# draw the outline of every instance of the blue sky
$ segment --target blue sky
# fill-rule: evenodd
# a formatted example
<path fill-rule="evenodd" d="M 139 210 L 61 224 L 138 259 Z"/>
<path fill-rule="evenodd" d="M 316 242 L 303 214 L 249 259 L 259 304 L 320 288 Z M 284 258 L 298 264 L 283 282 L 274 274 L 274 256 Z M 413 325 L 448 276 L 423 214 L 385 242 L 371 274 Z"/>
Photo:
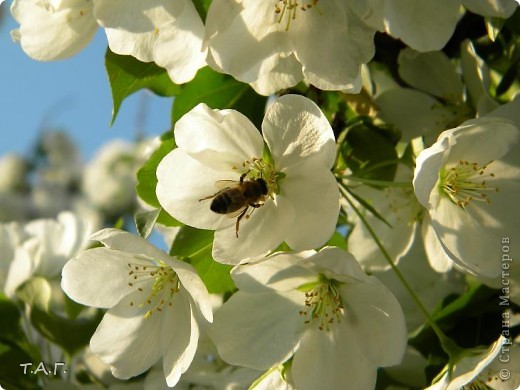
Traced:
<path fill-rule="evenodd" d="M 22 154 L 28 154 L 41 130 L 58 128 L 66 130 L 81 150 L 84 159 L 90 159 L 96 150 L 110 139 L 119 138 L 133 140 L 138 132 L 137 119 L 144 107 L 144 134 L 149 135 L 160 134 L 169 128 L 171 99 L 157 97 L 145 92 L 138 92 L 125 100 L 113 127 L 109 127 L 112 107 L 109 83 L 104 70 L 104 55 L 107 43 L 103 31 L 99 30 L 94 39 L 84 50 L 70 59 L 53 62 L 39 62 L 31 59 L 22 51 L 19 45 L 12 42 L 9 31 L 17 27 L 17 23 L 13 20 L 8 9 L 12 2 L 8 1 L 1 5 L 4 14 L 0 26 L 0 108 L 0 155 L 13 151 Z"/>

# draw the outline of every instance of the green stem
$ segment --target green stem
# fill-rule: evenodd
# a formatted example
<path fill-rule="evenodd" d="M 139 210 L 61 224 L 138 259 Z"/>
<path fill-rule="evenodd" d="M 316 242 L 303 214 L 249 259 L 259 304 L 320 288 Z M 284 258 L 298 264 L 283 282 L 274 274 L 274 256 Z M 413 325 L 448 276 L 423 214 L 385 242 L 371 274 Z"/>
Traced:
<path fill-rule="evenodd" d="M 341 182 L 339 184 L 344 197 L 363 223 L 388 263 L 412 298 L 425 317 L 429 325 L 434 331 L 441 343 L 443 350 L 447 353 L 450 358 L 454 357 L 460 354 L 461 350 L 452 339 L 446 336 L 431 317 L 428 311 L 424 306 L 411 287 L 393 261 L 391 257 L 377 236 L 375 232 L 364 216 L 359 210 L 350 198 L 349 191 L 347 187 Z"/>

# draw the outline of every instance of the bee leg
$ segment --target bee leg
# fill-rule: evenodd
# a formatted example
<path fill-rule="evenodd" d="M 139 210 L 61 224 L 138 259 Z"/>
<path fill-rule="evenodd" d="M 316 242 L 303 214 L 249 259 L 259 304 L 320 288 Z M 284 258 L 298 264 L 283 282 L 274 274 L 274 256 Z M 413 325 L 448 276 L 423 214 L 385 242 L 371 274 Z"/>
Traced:
<path fill-rule="evenodd" d="M 248 171 L 241 175 L 240 178 L 240 184 L 242 184 L 245 178 L 250 171 L 249 169 Z"/>
<path fill-rule="evenodd" d="M 199 202 L 205 200 L 213 198 L 221 192 L 222 191 L 219 191 L 214 194 L 203 198 L 202 198 L 198 200 Z"/>
<path fill-rule="evenodd" d="M 236 223 L 236 235 L 237 239 L 239 237 L 238 234 L 240 221 L 246 213 L 248 209 L 247 207 L 238 215 Z"/>

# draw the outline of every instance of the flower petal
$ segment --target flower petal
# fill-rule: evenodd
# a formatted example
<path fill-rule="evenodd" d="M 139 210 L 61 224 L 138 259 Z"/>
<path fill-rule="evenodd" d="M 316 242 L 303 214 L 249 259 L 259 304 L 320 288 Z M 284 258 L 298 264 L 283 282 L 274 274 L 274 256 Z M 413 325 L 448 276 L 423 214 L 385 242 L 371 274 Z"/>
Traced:
<path fill-rule="evenodd" d="M 251 294 L 239 291 L 230 298 L 215 314 L 215 321 L 208 331 L 217 347 L 220 356 L 228 363 L 245 366 L 261 370 L 265 370 L 275 365 L 283 362 L 292 355 L 294 349 L 298 344 L 304 321 L 299 314 L 304 302 L 304 296 L 302 292 L 295 291 L 287 292 L 282 295 L 275 293 L 259 293 Z"/>
<path fill-rule="evenodd" d="M 345 326 L 333 326 L 331 331 L 315 331 L 309 330 L 305 332 L 299 347 L 294 356 L 292 367 L 292 375 L 297 388 L 301 390 L 312 390 L 319 389 L 328 390 L 341 389 L 369 389 L 374 388 L 377 374 L 377 368 L 370 360 L 365 357 L 363 348 L 359 348 L 357 342 L 353 340 L 355 336 L 348 331 Z"/>
<path fill-rule="evenodd" d="M 208 47 L 208 63 L 213 67 L 221 72 L 228 73 L 239 80 L 249 84 L 269 76 L 271 72 L 279 66 L 280 61 L 291 54 L 292 48 L 288 36 L 284 30 L 284 26 L 277 22 L 278 17 L 272 4 L 250 0 L 239 1 L 235 0 L 216 0 L 211 3 L 206 20 L 206 36 Z M 270 88 L 263 86 L 259 89 L 264 91 L 275 92 Z M 301 74 L 301 66 L 297 73 Z"/>
<path fill-rule="evenodd" d="M 231 272 L 232 277 L 237 287 L 241 290 L 248 292 L 268 292 L 273 290 L 280 291 L 287 291 L 296 289 L 300 286 L 310 281 L 316 279 L 316 273 L 310 268 L 303 265 L 308 262 L 306 258 L 313 255 L 314 251 L 305 251 L 307 252 L 293 253 L 289 254 L 283 253 L 276 253 L 256 263 L 236 266 Z"/>
<path fill-rule="evenodd" d="M 449 272 L 452 268 L 454 263 L 444 250 L 440 243 L 436 233 L 431 224 L 431 220 L 428 214 L 425 217 L 422 223 L 422 234 L 425 251 L 427 255 L 430 266 L 437 272 L 442 273 Z"/>
<path fill-rule="evenodd" d="M 448 124 L 452 123 L 457 117 L 457 111 L 452 107 L 440 105 L 438 101 L 424 92 L 418 90 L 406 88 L 392 88 L 381 93 L 375 100 L 375 102 L 380 110 L 379 116 L 386 122 L 394 125 L 402 132 L 403 140 L 408 141 L 419 136 L 428 135 L 430 139 L 433 133 L 435 138 L 439 131 L 444 130 Z"/>
<path fill-rule="evenodd" d="M 153 46 L 157 36 L 156 29 L 160 28 L 162 24 L 168 20 L 168 14 L 165 7 L 168 2 L 164 0 L 155 0 L 144 2 L 137 0 L 94 0 L 94 14 L 99 23 L 104 27 L 110 48 L 112 52 L 123 55 L 130 55 L 143 62 L 149 62 L 153 61 Z"/>
<path fill-rule="evenodd" d="M 123 298 L 134 290 L 128 285 L 129 281 L 128 272 L 129 272 L 128 263 L 147 265 L 151 264 L 130 254 L 105 248 L 95 248 L 83 252 L 66 263 L 63 269 L 61 286 L 63 290 L 69 297 L 75 301 L 85 305 L 102 308 L 109 308 L 117 304 Z"/>
<path fill-rule="evenodd" d="M 514 1 L 508 0 L 495 0 L 491 1 L 473 0 L 463 0 L 462 2 L 464 6 L 474 13 L 485 16 L 490 17 L 494 17 L 506 19 L 514 13 L 516 9 L 517 5 Z"/>
<path fill-rule="evenodd" d="M 230 220 L 224 221 L 215 233 L 212 254 L 214 259 L 219 262 L 226 264 L 236 264 L 261 257 L 273 250 L 284 240 L 293 225 L 295 214 L 292 204 L 282 197 L 277 197 L 275 202 L 269 198 L 264 205 L 259 208 L 254 210 L 250 218 L 244 217 L 240 223 L 239 236 L 236 238 L 236 232 L 235 223 L 229 223 Z"/>
<path fill-rule="evenodd" d="M 223 220 L 228 219 L 224 215 L 215 213 L 210 210 L 211 200 L 198 201 L 217 193 L 219 189 L 214 185 L 218 180 L 239 180 L 240 174 L 231 171 L 227 172 L 215 170 L 200 163 L 182 150 L 177 148 L 164 157 L 158 166 L 156 174 L 158 181 L 156 189 L 157 197 L 162 207 L 172 216 L 185 224 L 201 229 L 215 229 Z"/>
<path fill-rule="evenodd" d="M 198 275 L 195 269 L 189 264 L 181 261 L 173 260 L 172 263 L 172 267 L 180 279 L 181 283 L 193 300 L 195 306 L 199 309 L 206 320 L 211 322 L 213 318 L 213 314 L 210 297 L 206 287 Z"/>
<path fill-rule="evenodd" d="M 494 160 L 498 160 L 503 157 L 520 138 L 520 133 L 514 124 L 505 119 L 495 118 L 484 117 L 473 120 L 467 121 L 457 128 L 445 131 L 440 136 L 438 142 L 445 137 L 450 138 L 450 149 L 446 164 L 451 163 L 457 163 L 461 160 L 465 160 L 472 163 L 476 162 L 482 165 L 486 164 Z"/>
<path fill-rule="evenodd" d="M 213 110 L 206 105 L 201 103 L 181 118 L 175 125 L 175 140 L 180 149 L 206 166 L 216 170 L 231 171 L 240 169 L 244 170 L 241 163 L 254 157 L 261 158 L 263 154 L 263 140 L 259 132 L 246 116 L 237 111 L 231 110 Z"/>
<path fill-rule="evenodd" d="M 93 37 L 97 29 L 97 24 L 92 13 L 92 2 L 88 0 L 73 0 L 65 2 L 55 2 L 51 3 L 40 1 L 14 0 L 11 9 L 12 16 L 20 23 L 20 28 L 13 34 L 20 42 L 25 53 L 36 60 L 45 61 L 62 59 L 72 56 L 84 48 Z"/>
<path fill-rule="evenodd" d="M 367 186 L 363 186 L 356 190 L 357 194 L 367 201 L 387 220 L 391 227 L 386 224 L 369 212 L 365 212 L 365 218 L 374 231 L 396 265 L 400 258 L 406 254 L 410 248 L 414 238 L 416 209 L 421 207 L 416 201 L 413 192 L 410 188 L 394 187 L 389 187 L 382 189 L 377 189 Z M 385 259 L 370 233 L 360 219 L 354 217 L 355 225 L 349 236 L 349 250 L 358 259 L 365 269 L 373 271 L 386 269 L 391 266 Z"/>
<path fill-rule="evenodd" d="M 378 280 L 370 275 L 371 283 L 355 283 L 345 284 L 340 287 L 340 293 L 344 303 L 345 311 L 343 320 L 356 341 L 363 354 L 379 367 L 391 366 L 400 363 L 405 352 L 407 344 L 407 333 L 404 315 L 398 301 L 388 289 Z"/>
<path fill-rule="evenodd" d="M 418 200 L 426 209 L 430 209 L 430 196 L 437 183 L 439 171 L 445 162 L 450 140 L 446 137 L 444 137 L 430 147 L 424 150 L 417 156 L 413 182 L 415 194 Z"/>
<path fill-rule="evenodd" d="M 297 95 L 284 95 L 276 100 L 267 110 L 262 126 L 263 135 L 275 162 L 277 170 L 299 162 L 305 158 L 313 158 L 323 163 L 324 167 L 331 168 L 335 158 L 335 140 L 333 131 L 328 121 L 317 105 L 307 98 Z"/>
<path fill-rule="evenodd" d="M 498 193 L 492 194 L 490 204 L 485 203 L 481 205 L 472 203 L 466 209 L 462 209 L 447 199 L 443 199 L 435 209 L 430 210 L 432 224 L 443 248 L 450 258 L 467 271 L 491 278 L 498 277 L 501 271 L 500 258 L 495 255 L 503 237 L 518 229 L 519 210 L 516 206 L 517 200 L 511 195 L 520 192 L 520 182 L 515 183 L 503 183 Z M 519 249 L 513 247 L 514 253 L 509 253 L 513 259 Z"/>
<path fill-rule="evenodd" d="M 111 366 L 112 374 L 118 378 L 125 379 L 135 376 L 144 372 L 160 359 L 162 352 L 161 326 L 162 318 L 161 313 L 155 313 L 144 319 L 145 312 L 149 308 L 145 305 L 141 309 L 130 303 L 142 300 L 143 292 L 135 291 L 123 299 L 115 306 L 107 312 L 91 339 L 90 344 L 92 351 L 96 354 L 107 364 Z"/>
<path fill-rule="evenodd" d="M 458 20 L 458 13 L 460 5 L 460 1 L 447 0 L 423 0 L 419 2 L 415 0 L 394 0 L 385 2 L 385 25 L 387 32 L 395 38 L 399 38 L 412 48 L 422 52 L 437 50 L 441 50 L 452 35 Z"/>
<path fill-rule="evenodd" d="M 410 48 L 406 48 L 400 52 L 398 59 L 399 67 L 399 73 L 403 80 L 413 87 L 432 95 L 453 103 L 462 102 L 463 90 L 463 85 L 460 76 L 447 55 L 440 51 L 435 51 L 424 53 L 419 53 Z M 411 108 L 409 114 L 413 113 Z"/>
<path fill-rule="evenodd" d="M 193 79 L 198 70 L 206 65 L 205 57 L 207 53 L 202 48 L 202 42 L 204 34 L 204 27 L 201 19 L 192 1 L 190 0 L 185 0 L 174 2 L 168 1 L 170 15 L 173 16 L 172 20 L 161 26 L 153 51 L 153 57 L 155 62 L 160 66 L 166 68 L 171 79 L 178 84 L 187 82 Z M 182 4 L 182 11 L 178 12 L 172 6 L 176 4 Z"/>
<path fill-rule="evenodd" d="M 279 56 L 274 56 L 268 59 L 263 62 L 258 76 L 255 81 L 251 82 L 250 84 L 255 90 L 258 93 L 265 96 L 269 96 L 282 89 L 289 88 L 295 85 L 304 78 L 302 71 L 302 66 L 293 53 L 287 57 Z"/>
<path fill-rule="evenodd" d="M 152 259 L 164 261 L 170 264 L 172 259 L 165 253 L 154 246 L 143 238 L 119 229 L 107 228 L 94 233 L 90 238 L 92 240 L 101 242 L 107 247 L 111 249 L 129 254 L 137 255 L 138 254 L 144 255 Z"/>
<path fill-rule="evenodd" d="M 165 315 L 162 321 L 161 332 L 162 337 L 157 337 L 161 339 L 163 359 L 163 368 L 168 386 L 172 387 L 176 385 L 179 380 L 181 375 L 188 369 L 194 357 L 198 342 L 199 335 L 198 326 L 193 315 L 190 305 L 190 299 L 186 294 L 181 291 L 174 298 L 172 309 L 160 314 Z"/>
<path fill-rule="evenodd" d="M 360 264 L 352 254 L 336 247 L 325 247 L 309 259 L 319 268 L 333 274 L 330 278 L 346 282 L 352 282 L 353 280 L 365 283 L 371 283 L 377 280 L 369 277 L 362 269 Z"/>
<path fill-rule="evenodd" d="M 284 197 L 293 205 L 295 212 L 295 218 L 293 224 L 295 228 L 290 231 L 285 240 L 292 249 L 297 251 L 316 248 L 323 245 L 333 234 L 338 219 L 340 194 L 337 182 L 330 170 L 318 164 L 313 160 L 304 160 L 300 163 L 291 165 L 283 171 L 286 175 L 281 184 L 281 192 L 279 198 Z"/>
<path fill-rule="evenodd" d="M 303 64 L 303 72 L 307 81 L 321 89 L 332 90 L 339 90 L 348 89 L 351 84 L 359 76 L 361 64 L 368 62 L 374 56 L 374 46 L 373 39 L 375 30 L 362 23 L 359 19 L 349 8 L 347 3 L 343 1 L 327 1 L 319 4 L 316 9 L 310 9 L 303 12 L 296 11 L 297 17 L 292 21 L 288 33 L 294 46 L 297 58 Z"/>

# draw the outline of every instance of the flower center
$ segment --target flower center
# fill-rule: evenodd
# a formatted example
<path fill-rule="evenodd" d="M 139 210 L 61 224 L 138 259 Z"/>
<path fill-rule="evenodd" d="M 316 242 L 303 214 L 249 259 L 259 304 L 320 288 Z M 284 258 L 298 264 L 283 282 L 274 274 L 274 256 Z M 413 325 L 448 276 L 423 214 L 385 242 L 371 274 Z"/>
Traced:
<path fill-rule="evenodd" d="M 316 323 L 319 329 L 329 331 L 331 323 L 340 323 L 343 315 L 344 309 L 343 303 L 338 288 L 340 284 L 338 281 L 329 279 L 320 274 L 319 282 L 309 284 L 301 287 L 305 294 L 305 308 L 298 313 L 305 318 L 305 324 Z"/>
<path fill-rule="evenodd" d="M 319 0 L 279 0 L 275 6 L 275 13 L 279 15 L 278 18 L 278 23 L 282 23 L 284 19 L 286 26 L 284 31 L 288 31 L 290 26 L 291 20 L 295 20 L 298 10 L 306 11 L 312 8 L 318 9 L 317 6 Z"/>
<path fill-rule="evenodd" d="M 462 387 L 462 390 L 490 390 L 491 388 L 481 379 L 476 379 L 470 383 Z"/>
<path fill-rule="evenodd" d="M 489 187 L 486 180 L 495 177 L 494 173 L 488 172 L 488 168 L 492 161 L 481 166 L 477 163 L 471 163 L 462 159 L 455 166 L 448 168 L 443 168 L 439 175 L 439 189 L 443 194 L 447 195 L 450 200 L 458 206 L 465 209 L 471 201 L 483 201 L 490 205 L 490 199 L 487 193 L 500 191 L 498 187 Z"/>
<path fill-rule="evenodd" d="M 180 290 L 180 282 L 178 276 L 170 267 L 163 265 L 150 265 L 134 264 L 128 263 L 128 275 L 130 280 L 128 286 L 135 289 L 140 292 L 143 292 L 143 300 L 138 303 L 130 302 L 130 306 L 137 304 L 140 308 L 145 306 L 149 307 L 144 316 L 146 318 L 150 317 L 155 312 L 161 312 L 166 307 L 172 307 L 173 295 Z M 149 284 L 153 284 L 148 295 L 144 294 L 144 289 L 149 290 Z"/>
<path fill-rule="evenodd" d="M 279 194 L 280 190 L 279 182 L 285 175 L 280 172 L 276 172 L 273 164 L 264 160 L 265 159 L 255 157 L 250 160 L 247 160 L 242 163 L 242 167 L 245 169 L 246 175 L 245 180 L 253 180 L 261 178 L 266 182 L 268 190 L 267 196 L 273 199 L 275 194 Z"/>

